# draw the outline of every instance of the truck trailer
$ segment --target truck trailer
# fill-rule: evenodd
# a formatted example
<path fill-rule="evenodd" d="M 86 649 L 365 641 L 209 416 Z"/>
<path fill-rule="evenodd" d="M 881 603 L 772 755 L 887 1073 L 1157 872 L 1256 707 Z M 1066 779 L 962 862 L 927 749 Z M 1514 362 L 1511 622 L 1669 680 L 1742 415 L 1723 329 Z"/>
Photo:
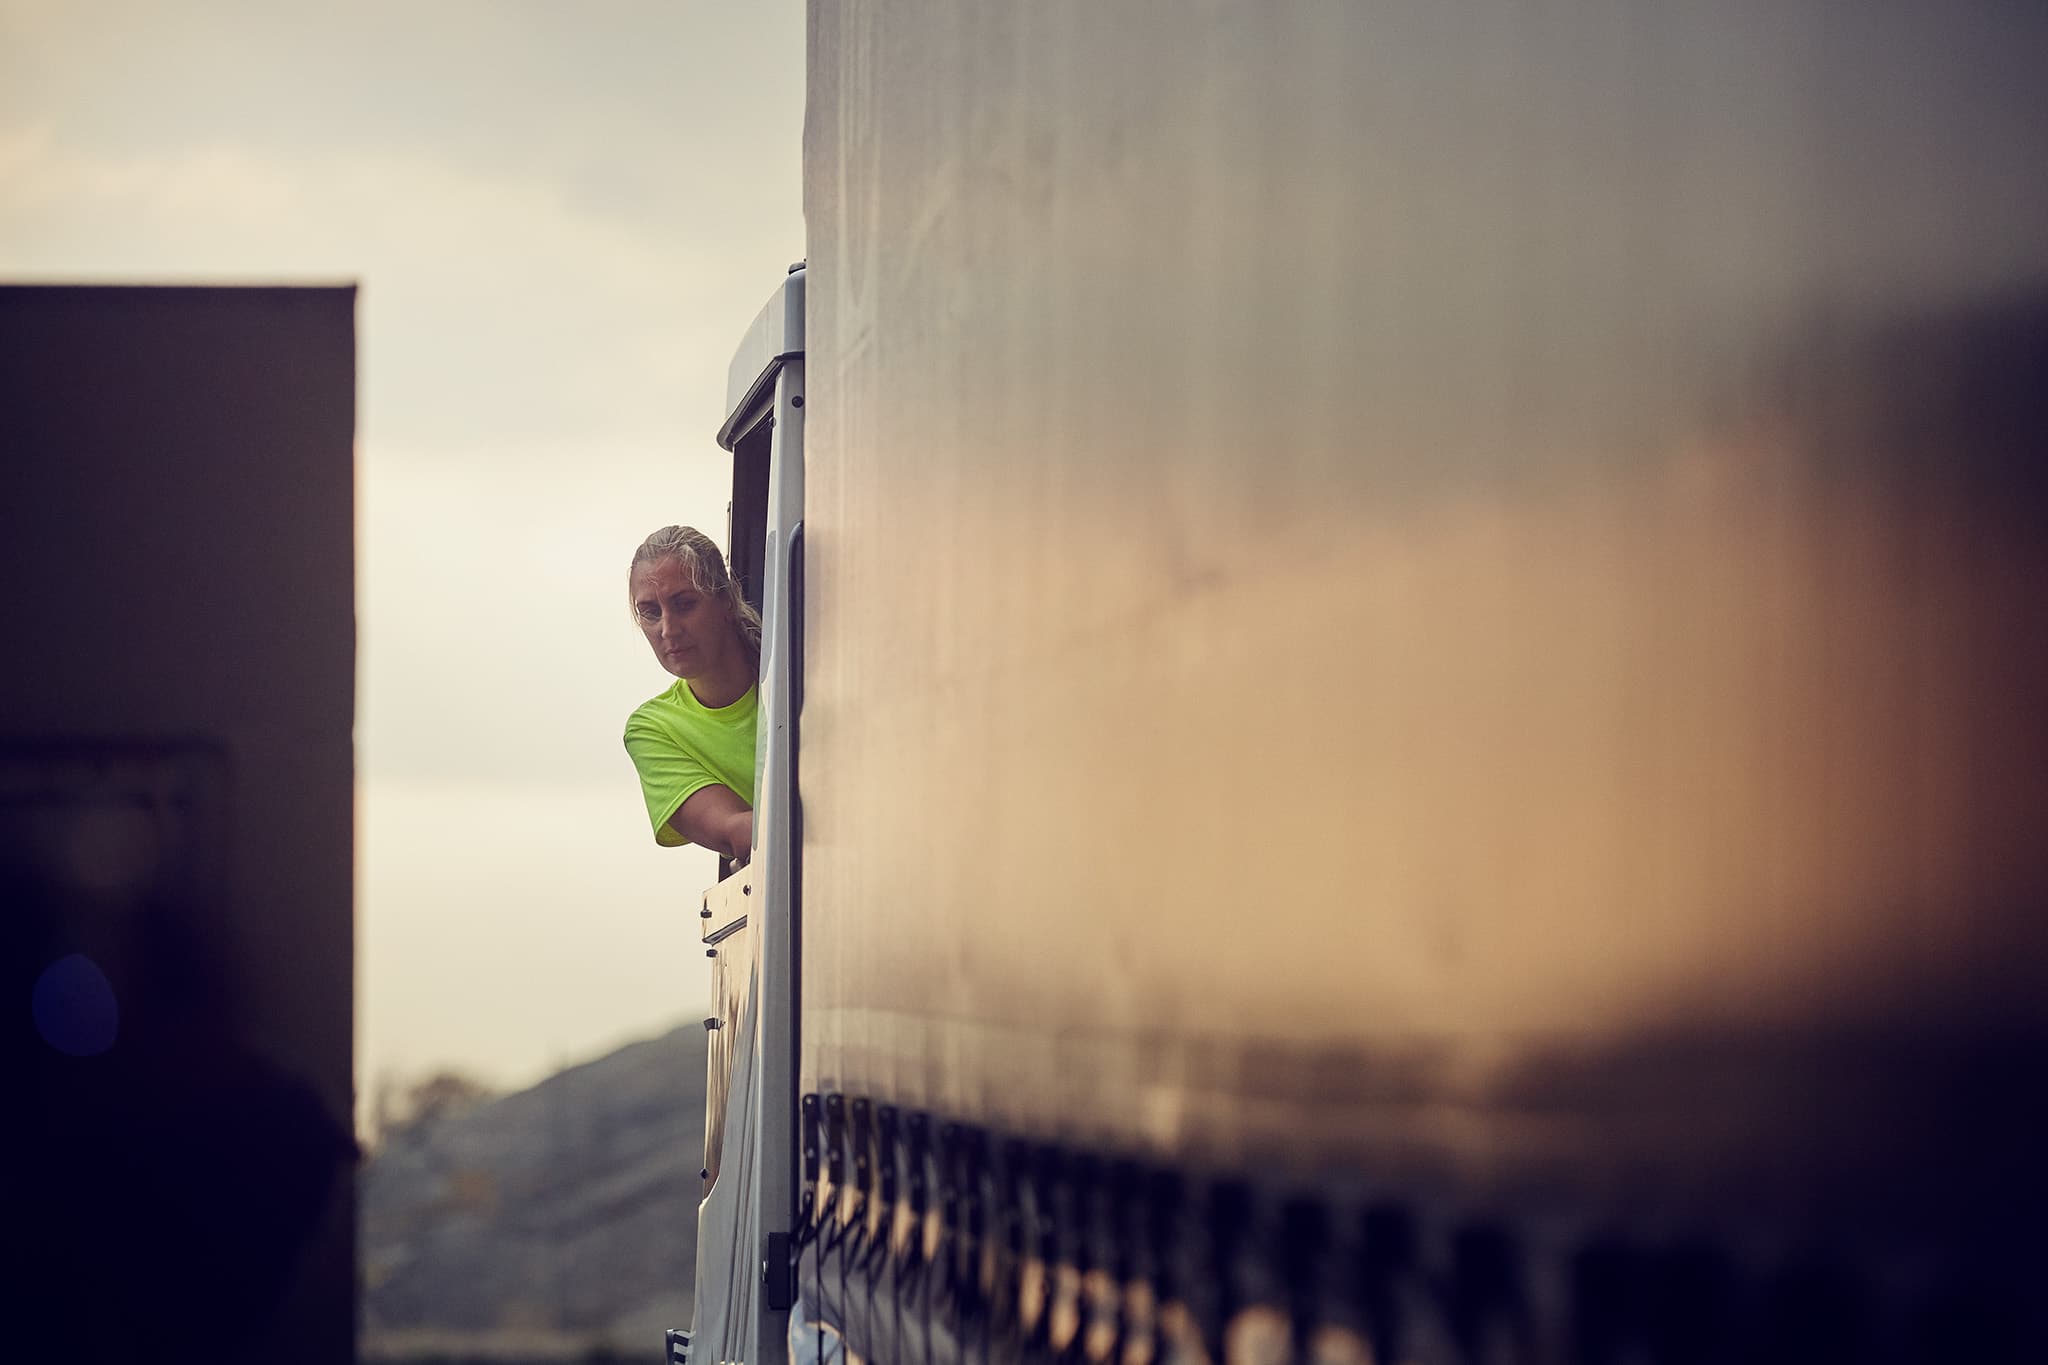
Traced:
<path fill-rule="evenodd" d="M 1322 0 L 1184 5 L 850 0 L 810 5 L 803 169 L 808 261 L 777 286 L 734 357 L 719 445 L 732 456 L 731 563 L 764 614 L 756 855 L 701 898 L 716 1003 L 695 1322 L 669 1349 L 694 1365 L 815 1361 L 1310 1362 L 2020 1361 L 2044 1359 L 2043 1036 L 2048 1033 L 2048 612 L 2048 81 L 2048 9 L 1998 0 L 1405 6 Z"/>

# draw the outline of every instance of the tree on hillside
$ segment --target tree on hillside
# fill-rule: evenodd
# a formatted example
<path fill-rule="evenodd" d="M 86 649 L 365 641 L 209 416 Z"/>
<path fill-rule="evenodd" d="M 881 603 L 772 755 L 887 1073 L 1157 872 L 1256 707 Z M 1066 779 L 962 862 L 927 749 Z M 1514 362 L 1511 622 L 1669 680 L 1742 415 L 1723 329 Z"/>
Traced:
<path fill-rule="evenodd" d="M 404 1081 L 388 1070 L 377 1077 L 370 1121 L 370 1142 L 380 1142 L 397 1134 L 467 1113 L 498 1095 L 497 1090 L 474 1076 L 452 1069 L 440 1069 L 416 1080 Z"/>

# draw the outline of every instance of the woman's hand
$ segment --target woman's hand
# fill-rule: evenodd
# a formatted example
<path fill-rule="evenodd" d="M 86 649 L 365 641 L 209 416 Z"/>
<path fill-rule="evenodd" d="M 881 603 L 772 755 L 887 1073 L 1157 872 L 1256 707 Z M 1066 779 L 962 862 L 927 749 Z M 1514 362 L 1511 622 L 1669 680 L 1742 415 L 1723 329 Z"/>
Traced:
<path fill-rule="evenodd" d="M 702 788 L 687 798 L 668 820 L 669 826 L 691 842 L 713 850 L 734 862 L 745 863 L 751 855 L 753 835 L 753 811 L 735 792 L 721 784 Z"/>

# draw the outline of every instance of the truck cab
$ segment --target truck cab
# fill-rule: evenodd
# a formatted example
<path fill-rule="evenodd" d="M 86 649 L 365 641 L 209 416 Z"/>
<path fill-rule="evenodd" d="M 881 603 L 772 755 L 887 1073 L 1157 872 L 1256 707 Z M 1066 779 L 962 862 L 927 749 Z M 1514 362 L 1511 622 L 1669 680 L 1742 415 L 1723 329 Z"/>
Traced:
<path fill-rule="evenodd" d="M 791 1298 L 788 1246 L 795 1221 L 796 1052 L 801 822 L 797 782 L 797 730 L 801 705 L 805 269 L 799 263 L 771 295 L 740 341 L 728 372 L 727 411 L 716 438 L 734 462 L 727 542 L 730 571 L 762 618 L 754 854 L 739 867 L 720 860 L 720 880 L 702 895 L 700 914 L 712 981 L 704 1165 L 705 1194 L 700 1206 L 694 1325 L 690 1332 L 670 1332 L 670 1360 L 782 1360 Z"/>

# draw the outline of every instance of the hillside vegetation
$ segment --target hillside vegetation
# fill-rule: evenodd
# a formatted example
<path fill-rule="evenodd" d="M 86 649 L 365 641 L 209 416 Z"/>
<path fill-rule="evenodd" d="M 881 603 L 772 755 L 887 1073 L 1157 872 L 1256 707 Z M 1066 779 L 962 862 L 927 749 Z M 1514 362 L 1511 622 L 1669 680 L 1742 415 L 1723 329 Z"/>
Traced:
<path fill-rule="evenodd" d="M 693 1024 L 557 1074 L 532 1089 L 421 1118 L 388 1134 L 362 1170 L 359 1184 L 364 1360 L 461 1362 L 655 1358 L 665 1328 L 687 1326 L 690 1316 L 705 1084 L 703 1030 Z"/>

